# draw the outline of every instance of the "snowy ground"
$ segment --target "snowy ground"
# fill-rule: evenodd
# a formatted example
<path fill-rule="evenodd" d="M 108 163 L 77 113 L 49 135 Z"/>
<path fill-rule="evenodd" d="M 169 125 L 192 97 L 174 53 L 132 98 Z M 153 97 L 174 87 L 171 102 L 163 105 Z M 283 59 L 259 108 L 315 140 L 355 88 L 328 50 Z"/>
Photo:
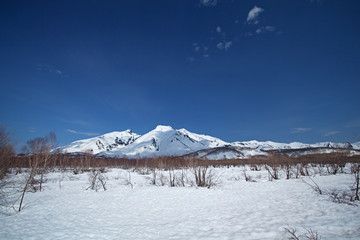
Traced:
<path fill-rule="evenodd" d="M 247 171 L 257 182 L 245 182 L 242 167 L 234 168 L 217 168 L 213 170 L 219 178 L 218 185 L 211 188 L 198 188 L 189 184 L 185 187 L 153 186 L 150 182 L 151 175 L 142 175 L 136 172 L 130 172 L 133 186 L 125 184 L 129 171 L 120 169 L 111 169 L 105 174 L 108 178 L 106 191 L 88 190 L 88 173 L 79 174 L 55 172 L 46 175 L 45 191 L 25 194 L 25 208 L 19 213 L 2 209 L 0 216 L 0 239 L 197 239 L 289 239 L 290 235 L 283 228 L 288 227 L 296 228 L 298 233 L 304 233 L 310 228 L 318 233 L 324 239 L 360 239 L 360 207 L 344 204 L 334 203 L 329 196 L 316 194 L 303 180 L 310 182 L 308 177 L 287 180 L 283 177 L 279 180 L 269 181 L 267 171 Z M 324 191 L 335 189 L 348 189 L 354 181 L 352 174 L 325 175 L 311 177 Z M 22 179 L 27 173 L 12 176 L 7 180 Z M 188 178 L 192 179 L 192 174 L 188 171 Z M 163 172 L 164 176 L 168 176 L 168 172 Z"/>

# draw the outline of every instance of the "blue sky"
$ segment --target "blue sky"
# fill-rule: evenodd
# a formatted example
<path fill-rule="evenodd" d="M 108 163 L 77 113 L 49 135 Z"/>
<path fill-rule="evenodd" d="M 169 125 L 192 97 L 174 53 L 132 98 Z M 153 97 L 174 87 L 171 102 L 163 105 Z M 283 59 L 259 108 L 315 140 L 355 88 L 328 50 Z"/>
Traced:
<path fill-rule="evenodd" d="M 60 144 L 109 132 L 130 129 L 139 134 L 144 134 L 161 124 L 218 137 L 226 141 L 267 140 L 286 142 L 299 141 L 311 143 L 321 141 L 354 142 L 360 140 L 360 1 L 300 0 L 248 1 L 214 0 L 169 0 L 94 1 L 2 1 L 0 7 L 0 108 L 0 122 L 12 131 L 20 145 L 32 138 L 45 135 L 50 131 L 55 131 Z"/>

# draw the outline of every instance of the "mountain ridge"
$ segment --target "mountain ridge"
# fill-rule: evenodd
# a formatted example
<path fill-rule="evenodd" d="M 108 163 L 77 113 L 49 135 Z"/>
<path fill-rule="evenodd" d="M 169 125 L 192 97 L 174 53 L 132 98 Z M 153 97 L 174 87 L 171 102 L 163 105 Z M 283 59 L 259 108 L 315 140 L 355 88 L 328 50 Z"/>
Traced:
<path fill-rule="evenodd" d="M 360 142 L 354 143 L 345 143 L 323 142 L 312 144 L 298 142 L 286 143 L 281 143 L 269 141 L 262 142 L 254 140 L 250 141 L 246 141 L 226 142 L 218 138 L 207 135 L 193 133 L 185 129 L 175 129 L 170 126 L 158 125 L 156 128 L 143 135 L 136 134 L 129 129 L 124 131 L 116 131 L 108 133 L 95 137 L 79 140 L 59 148 L 62 153 L 90 153 L 103 156 L 116 157 L 127 157 L 131 158 L 161 156 L 178 156 L 191 155 L 202 158 L 214 159 L 245 158 L 257 155 L 267 155 L 267 151 L 274 150 L 322 149 L 347 149 L 360 154 Z M 318 150 L 313 152 L 320 152 Z"/>

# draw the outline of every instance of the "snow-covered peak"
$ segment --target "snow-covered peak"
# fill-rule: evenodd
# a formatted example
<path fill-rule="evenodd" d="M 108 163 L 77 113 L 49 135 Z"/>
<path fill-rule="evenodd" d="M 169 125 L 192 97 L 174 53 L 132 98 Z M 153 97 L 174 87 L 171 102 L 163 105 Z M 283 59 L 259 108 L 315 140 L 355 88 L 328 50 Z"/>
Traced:
<path fill-rule="evenodd" d="M 124 131 L 116 131 L 101 135 L 100 136 L 87 139 L 79 140 L 71 143 L 61 148 L 62 151 L 71 153 L 76 152 L 90 152 L 96 154 L 106 151 L 111 151 L 116 149 L 123 148 L 128 145 L 135 141 L 135 140 L 141 136 L 135 133 L 130 130 Z"/>
<path fill-rule="evenodd" d="M 195 134 L 190 132 L 185 129 L 176 130 L 170 126 L 159 125 L 154 129 L 138 138 L 133 144 L 125 149 L 120 149 L 120 151 L 115 151 L 110 154 L 119 156 L 124 155 L 129 157 L 134 156 L 151 156 L 155 155 L 159 156 L 164 155 L 182 155 L 186 154 L 203 149 L 206 149 L 218 146 L 223 146 L 227 144 L 219 139 L 204 135 Z"/>
<path fill-rule="evenodd" d="M 175 129 L 170 126 L 162 125 L 157 125 L 155 129 L 152 131 L 170 131 Z"/>
<path fill-rule="evenodd" d="M 206 135 L 199 134 L 195 134 L 183 128 L 179 130 L 178 131 L 188 136 L 193 139 L 202 143 L 205 145 L 207 145 L 211 148 L 216 147 L 220 147 L 225 146 L 230 144 L 218 138 Z"/>

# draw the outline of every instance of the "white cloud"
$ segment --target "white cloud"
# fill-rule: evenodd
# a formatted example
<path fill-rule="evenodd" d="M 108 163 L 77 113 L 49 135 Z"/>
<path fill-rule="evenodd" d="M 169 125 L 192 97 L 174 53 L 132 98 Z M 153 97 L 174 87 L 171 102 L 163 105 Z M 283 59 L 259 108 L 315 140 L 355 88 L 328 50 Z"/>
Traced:
<path fill-rule="evenodd" d="M 221 31 L 222 31 L 220 26 L 217 26 L 216 31 L 217 33 L 221 33 Z"/>
<path fill-rule="evenodd" d="M 265 11 L 264 9 L 256 6 L 254 6 L 249 12 L 246 21 L 247 24 L 252 25 L 251 28 L 255 27 L 256 24 L 256 28 L 246 33 L 245 32 L 245 36 L 249 37 L 253 36 L 257 34 L 261 34 L 269 32 L 273 32 L 276 33 L 276 36 L 280 35 L 282 33 L 281 31 L 277 31 L 276 27 L 274 26 L 268 25 L 268 26 L 258 23 L 260 22 L 259 17 L 260 14 Z"/>
<path fill-rule="evenodd" d="M 275 27 L 273 26 L 267 26 L 265 27 L 266 31 L 270 31 L 271 32 L 275 31 Z"/>
<path fill-rule="evenodd" d="M 39 64 L 35 65 L 38 67 L 36 69 L 40 71 L 47 71 L 47 72 L 61 75 L 63 72 L 60 70 L 55 68 L 50 65 L 46 64 Z"/>
<path fill-rule="evenodd" d="M 99 135 L 99 133 L 83 132 L 78 131 L 70 129 L 69 129 L 65 130 L 65 131 L 70 133 L 82 135 L 89 136 L 94 136 Z"/>
<path fill-rule="evenodd" d="M 193 51 L 197 54 L 203 54 L 201 55 L 205 58 L 208 58 L 210 55 L 208 53 L 209 48 L 206 46 L 202 46 L 195 42 L 191 45 L 193 46 Z M 196 59 L 193 57 L 188 58 L 188 60 L 192 62 Z"/>
<path fill-rule="evenodd" d="M 199 44 L 195 42 L 191 45 L 193 45 L 193 51 L 196 53 L 200 52 L 201 48 Z"/>
<path fill-rule="evenodd" d="M 231 47 L 232 43 L 232 41 L 227 41 L 223 42 L 220 42 L 216 45 L 219 50 L 227 50 Z"/>
<path fill-rule="evenodd" d="M 306 132 L 311 130 L 311 128 L 292 128 L 291 131 L 291 133 L 297 133 Z"/>
<path fill-rule="evenodd" d="M 247 20 L 246 20 L 248 24 L 257 24 L 259 23 L 258 18 L 259 14 L 263 12 L 265 10 L 256 6 L 255 6 L 249 11 L 248 15 Z"/>
<path fill-rule="evenodd" d="M 205 6 L 216 6 L 217 4 L 217 0 L 200 0 L 200 4 L 204 5 Z"/>
<path fill-rule="evenodd" d="M 264 27 L 261 27 L 256 30 L 256 33 L 259 34 L 267 32 L 273 32 L 275 31 L 275 27 L 273 26 L 268 26 Z"/>
<path fill-rule="evenodd" d="M 324 136 L 330 136 L 335 135 L 341 132 L 339 131 L 332 131 L 324 133 Z"/>
<path fill-rule="evenodd" d="M 225 42 L 225 49 L 226 51 L 229 47 L 230 49 L 231 44 L 232 46 L 232 41 L 227 41 L 229 42 Z"/>
<path fill-rule="evenodd" d="M 204 46 L 203 49 L 203 56 L 204 58 L 208 58 L 210 55 L 208 53 L 208 49 L 210 49 L 206 46 Z"/>

